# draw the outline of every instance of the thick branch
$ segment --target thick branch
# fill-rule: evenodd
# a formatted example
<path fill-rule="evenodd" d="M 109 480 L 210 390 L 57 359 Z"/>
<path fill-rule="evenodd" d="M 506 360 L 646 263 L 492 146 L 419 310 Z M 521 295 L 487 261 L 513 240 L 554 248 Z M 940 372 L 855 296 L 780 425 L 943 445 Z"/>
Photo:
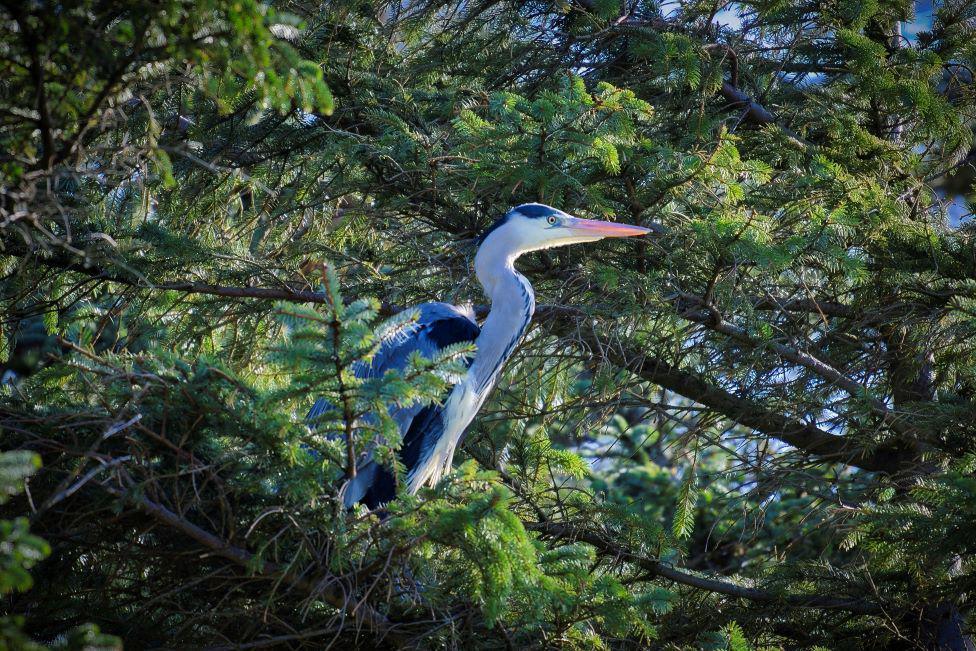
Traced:
<path fill-rule="evenodd" d="M 796 145 L 804 149 L 812 145 L 792 130 L 780 123 L 774 114 L 743 91 L 727 81 L 723 81 L 720 93 L 725 100 L 732 106 L 744 109 L 746 119 L 753 123 L 763 125 L 773 125 L 780 129 L 785 136 Z"/>
<path fill-rule="evenodd" d="M 833 435 L 809 423 L 768 409 L 759 403 L 733 394 L 704 380 L 696 375 L 669 364 L 660 359 L 632 351 L 623 351 L 617 346 L 605 350 L 608 361 L 662 387 L 712 409 L 737 423 L 784 442 L 824 461 L 841 463 L 872 471 L 895 473 L 902 469 L 907 460 L 903 452 L 889 449 L 866 450 L 846 437 Z M 597 340 L 593 338 L 586 342 L 594 346 Z"/>
<path fill-rule="evenodd" d="M 727 321 L 701 298 L 687 293 L 682 293 L 677 296 L 678 300 L 687 301 L 699 309 L 684 310 L 679 314 L 682 318 L 702 325 L 750 347 L 767 347 L 786 360 L 803 367 L 854 397 L 865 400 L 872 411 L 894 430 L 904 434 L 908 431 L 904 424 L 886 405 L 882 400 L 872 395 L 867 388 L 825 362 L 806 352 L 774 341 L 761 341 L 750 335 L 746 330 Z"/>
<path fill-rule="evenodd" d="M 827 317 L 856 318 L 857 314 L 851 306 L 835 301 L 811 299 L 781 299 L 773 297 L 756 297 L 750 301 L 754 310 L 776 310 L 790 312 L 803 312 L 817 314 Z"/>
<path fill-rule="evenodd" d="M 257 287 L 239 287 L 188 281 L 154 283 L 143 279 L 111 273 L 104 269 L 85 264 L 80 257 L 66 254 L 34 256 L 33 260 L 48 267 L 73 271 L 98 279 L 131 287 L 153 290 L 174 291 L 234 298 L 252 298 L 264 300 L 278 300 L 301 303 L 327 303 L 326 296 L 320 292 L 295 289 L 285 286 L 277 288 Z M 13 255 L 21 255 L 27 252 L 21 250 L 24 246 L 15 244 L 7 247 L 7 253 Z"/>
<path fill-rule="evenodd" d="M 231 298 L 253 298 L 265 300 L 278 300 L 301 303 L 326 303 L 327 299 L 324 293 L 314 291 L 293 289 L 286 286 L 279 288 L 237 287 L 213 285 L 204 283 L 184 282 L 164 283 L 156 285 L 148 286 L 134 282 L 128 282 L 111 279 L 115 282 L 123 282 L 128 285 L 145 287 L 149 289 L 177 291 L 191 293 L 219 296 Z"/>
<path fill-rule="evenodd" d="M 527 524 L 528 528 L 549 537 L 579 541 L 589 544 L 605 555 L 637 566 L 651 575 L 710 592 L 753 601 L 779 603 L 793 607 L 841 610 L 861 615 L 877 615 L 883 612 L 879 605 L 860 599 L 848 599 L 817 595 L 780 594 L 760 589 L 736 585 L 727 581 L 697 575 L 650 558 L 635 554 L 626 548 L 616 545 L 594 531 L 555 523 Z"/>
<path fill-rule="evenodd" d="M 841 463 L 866 470 L 895 474 L 913 462 L 915 456 L 911 451 L 886 447 L 866 449 L 848 437 L 830 434 L 813 424 L 770 410 L 760 403 L 734 394 L 707 381 L 698 375 L 682 369 L 643 351 L 628 349 L 618 343 L 612 346 L 601 345 L 599 337 L 589 322 L 566 308 L 543 309 L 537 310 L 536 319 L 549 322 L 552 330 L 564 334 L 571 334 L 591 350 L 600 350 L 609 362 L 663 388 L 703 405 L 744 426 L 788 444 L 823 461 Z"/>

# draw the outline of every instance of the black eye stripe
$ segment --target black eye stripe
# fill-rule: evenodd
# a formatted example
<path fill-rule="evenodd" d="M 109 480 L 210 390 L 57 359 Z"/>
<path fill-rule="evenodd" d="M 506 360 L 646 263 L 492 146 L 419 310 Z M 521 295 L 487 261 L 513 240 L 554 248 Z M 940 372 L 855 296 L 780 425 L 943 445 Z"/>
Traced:
<path fill-rule="evenodd" d="M 551 225 L 555 225 L 559 223 L 561 212 L 553 208 L 542 204 L 531 203 L 527 204 L 523 204 L 512 209 L 491 225 L 477 237 L 475 241 L 476 245 L 480 246 L 490 234 L 503 225 L 514 215 L 519 214 L 530 219 L 545 219 Z"/>
<path fill-rule="evenodd" d="M 513 209 L 528 218 L 545 218 L 555 213 L 554 208 L 540 204 L 524 204 Z"/>

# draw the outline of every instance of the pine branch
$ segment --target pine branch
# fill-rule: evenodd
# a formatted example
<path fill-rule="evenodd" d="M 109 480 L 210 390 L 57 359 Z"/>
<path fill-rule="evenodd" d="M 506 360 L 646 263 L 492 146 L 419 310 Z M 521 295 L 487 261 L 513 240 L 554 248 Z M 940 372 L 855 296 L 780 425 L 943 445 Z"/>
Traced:
<path fill-rule="evenodd" d="M 690 573 L 657 560 L 636 554 L 621 546 L 614 544 L 598 533 L 579 526 L 574 527 L 562 524 L 545 522 L 529 524 L 525 527 L 548 537 L 583 542 L 596 548 L 602 555 L 636 565 L 651 575 L 709 592 L 752 601 L 778 603 L 793 607 L 841 610 L 861 615 L 881 615 L 884 611 L 880 605 L 861 599 L 832 597 L 821 595 L 780 594 L 751 587 L 741 586 L 725 581 Z"/>
<path fill-rule="evenodd" d="M 803 149 L 814 146 L 802 138 L 792 130 L 782 124 L 773 112 L 758 102 L 737 86 L 738 79 L 737 60 L 734 50 L 725 44 L 713 43 L 706 43 L 703 48 L 724 48 L 729 52 L 734 63 L 731 82 L 723 80 L 719 93 L 732 107 L 744 109 L 745 119 L 756 125 L 773 125 L 782 131 L 790 141 Z M 689 29 L 663 18 L 635 19 L 626 12 L 611 21 L 611 28 L 618 29 L 632 27 L 650 28 L 659 32 L 690 33 Z M 589 0 L 574 0 L 585 11 L 592 14 L 597 12 L 596 3 Z"/>
<path fill-rule="evenodd" d="M 831 434 L 810 423 L 769 410 L 757 402 L 733 394 L 706 381 L 697 375 L 683 370 L 643 351 L 627 350 L 618 346 L 605 349 L 608 361 L 662 387 L 717 411 L 737 423 L 784 442 L 826 462 L 841 463 L 866 470 L 895 474 L 910 468 L 917 468 L 918 450 L 886 447 L 868 449 L 855 443 L 848 437 Z M 112 282 L 149 289 L 181 291 L 235 298 L 251 298 L 297 302 L 326 303 L 327 299 L 323 293 L 286 288 L 243 288 L 191 282 L 160 283 L 148 285 L 143 281 L 110 274 L 106 271 L 83 265 L 73 256 L 62 255 L 36 259 L 47 266 L 69 269 Z M 536 323 L 547 323 L 556 330 L 568 332 L 570 326 L 592 350 L 600 350 L 597 335 L 580 310 L 554 305 L 540 305 L 535 312 Z M 386 315 L 397 312 L 396 306 L 384 304 L 381 311 Z M 794 306 L 798 309 L 807 310 L 816 306 L 801 301 Z M 474 309 L 479 318 L 487 313 L 487 306 L 479 306 Z M 850 316 L 847 310 L 837 309 L 837 315 Z"/>
<path fill-rule="evenodd" d="M 599 336 L 587 319 L 553 319 L 553 314 L 541 309 L 536 312 L 537 320 L 550 322 L 550 327 L 555 331 L 573 335 L 590 350 L 602 350 L 609 362 L 661 387 L 694 401 L 719 413 L 739 424 L 786 443 L 825 462 L 839 463 L 867 470 L 895 474 L 910 468 L 917 468 L 917 455 L 914 450 L 889 447 L 866 447 L 858 444 L 849 437 L 831 434 L 810 423 L 770 410 L 760 403 L 735 394 L 708 382 L 697 374 L 684 370 L 644 351 L 629 349 L 619 343 L 613 346 L 601 345 Z M 559 310 L 565 317 L 566 307 Z"/>
<path fill-rule="evenodd" d="M 752 336 L 744 329 L 729 322 L 712 306 L 707 304 L 703 298 L 680 291 L 674 298 L 686 302 L 699 309 L 687 309 L 679 311 L 681 318 L 703 325 L 714 331 L 725 335 L 750 347 L 768 347 L 784 359 L 805 368 L 843 390 L 853 397 L 865 400 L 872 411 L 894 430 L 902 434 L 910 434 L 911 430 L 902 419 L 888 408 L 882 400 L 870 394 L 869 389 L 820 359 L 801 350 L 773 341 L 761 341 Z"/>
<path fill-rule="evenodd" d="M 179 281 L 151 283 L 143 279 L 127 278 L 97 267 L 81 264 L 76 256 L 60 255 L 51 257 L 36 257 L 36 261 L 49 267 L 79 272 L 97 279 L 133 287 L 165 291 L 180 291 L 188 293 L 218 296 L 229 298 L 252 298 L 264 300 L 280 300 L 289 302 L 323 304 L 328 303 L 325 295 L 321 292 L 291 288 L 287 286 L 277 287 L 243 287 L 188 281 Z M 829 317 L 854 318 L 858 316 L 854 308 L 839 302 L 825 299 L 791 299 L 771 297 L 753 297 L 748 299 L 753 309 L 814 313 Z M 537 307 L 536 316 L 541 314 L 556 315 L 564 313 L 568 315 L 580 315 L 579 310 L 551 304 L 542 304 Z M 388 316 L 399 312 L 402 307 L 384 303 L 381 312 Z M 477 305 L 472 307 L 479 318 L 483 318 L 489 310 L 488 305 Z M 23 253 L 8 248 L 8 252 L 14 255 Z"/>
<path fill-rule="evenodd" d="M 259 573 L 275 580 L 280 580 L 316 599 L 321 599 L 355 619 L 357 623 L 371 631 L 376 637 L 376 641 L 393 644 L 399 640 L 399 635 L 392 631 L 393 624 L 386 616 L 367 605 L 351 598 L 351 591 L 341 589 L 343 582 L 341 578 L 329 575 L 322 576 L 314 580 L 307 579 L 280 565 L 268 562 L 261 562 Z M 140 495 L 126 492 L 109 486 L 103 486 L 107 491 L 118 497 L 135 504 L 141 510 L 163 524 L 177 530 L 217 555 L 240 566 L 249 567 L 254 566 L 254 555 L 247 550 L 234 546 L 210 532 L 186 520 L 163 506 Z"/>

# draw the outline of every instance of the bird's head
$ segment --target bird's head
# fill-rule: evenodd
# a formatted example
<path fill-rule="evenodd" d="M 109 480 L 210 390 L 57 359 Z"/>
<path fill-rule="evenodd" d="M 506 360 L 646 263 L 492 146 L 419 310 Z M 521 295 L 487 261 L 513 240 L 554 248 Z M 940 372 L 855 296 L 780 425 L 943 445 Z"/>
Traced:
<path fill-rule="evenodd" d="M 648 234 L 652 229 L 618 223 L 578 218 L 550 206 L 536 203 L 528 203 L 513 208 L 484 232 L 477 242 L 483 247 L 487 245 L 500 248 L 513 257 L 532 251 L 598 240 L 609 237 L 627 237 Z"/>

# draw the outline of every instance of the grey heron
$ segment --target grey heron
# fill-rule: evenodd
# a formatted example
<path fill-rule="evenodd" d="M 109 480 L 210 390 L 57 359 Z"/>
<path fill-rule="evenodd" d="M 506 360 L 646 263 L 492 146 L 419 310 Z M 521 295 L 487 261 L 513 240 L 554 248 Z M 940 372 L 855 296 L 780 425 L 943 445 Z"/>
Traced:
<path fill-rule="evenodd" d="M 471 312 L 447 303 L 433 302 L 413 307 L 419 316 L 406 337 L 392 338 L 384 343 L 369 365 L 359 371 L 365 377 L 382 376 L 388 369 L 402 369 L 413 352 L 429 357 L 443 347 L 462 342 L 474 342 L 476 351 L 465 376 L 453 387 L 443 404 L 431 404 L 391 409 L 402 436 L 400 458 L 407 471 L 407 489 L 412 495 L 426 484 L 435 484 L 451 467 L 455 450 L 498 379 L 502 368 L 526 332 L 535 309 L 534 291 L 528 280 L 515 269 L 515 259 L 528 252 L 613 237 L 646 235 L 651 229 L 626 224 L 577 218 L 548 205 L 529 203 L 514 207 L 488 228 L 478 239 L 479 246 L 475 258 L 476 275 L 491 303 L 491 309 L 480 328 Z M 358 464 L 356 475 L 342 488 L 343 501 L 348 508 L 360 501 L 372 509 L 393 499 L 397 493 L 394 473 L 368 456 Z M 311 423 L 333 405 L 319 398 L 306 417 Z"/>

